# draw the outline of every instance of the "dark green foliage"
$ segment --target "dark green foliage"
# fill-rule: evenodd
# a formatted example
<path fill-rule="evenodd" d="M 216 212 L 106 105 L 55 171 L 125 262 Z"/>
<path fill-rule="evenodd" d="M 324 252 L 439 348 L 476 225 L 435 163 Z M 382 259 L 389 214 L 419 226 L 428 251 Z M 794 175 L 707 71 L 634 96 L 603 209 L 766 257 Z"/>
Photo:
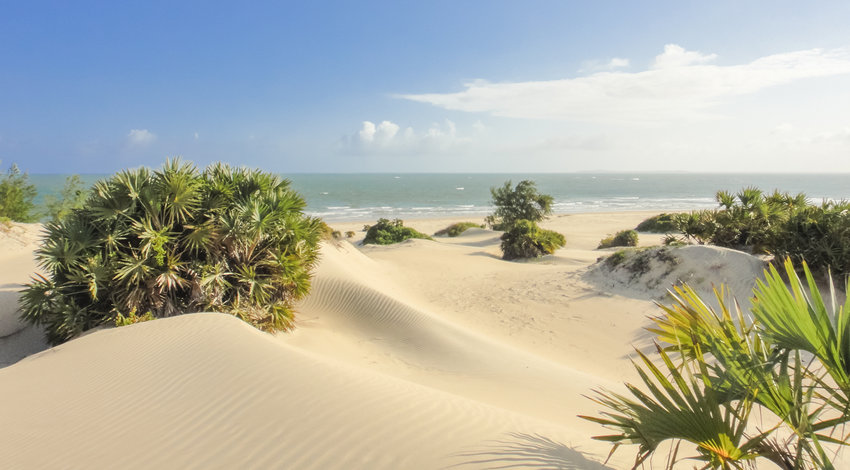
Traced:
<path fill-rule="evenodd" d="M 501 248 L 503 252 L 503 259 L 510 260 L 524 258 L 534 258 L 553 253 L 559 248 L 565 246 L 566 241 L 563 235 L 553 231 L 539 228 L 535 222 L 526 220 L 517 220 L 501 237 Z"/>
<path fill-rule="evenodd" d="M 771 238 L 770 249 L 773 254 L 792 258 L 799 263 L 804 260 L 811 266 L 820 269 L 831 267 L 832 271 L 846 275 L 850 274 L 850 203 L 844 201 L 840 202 L 827 202 L 819 206 L 807 206 L 793 212 L 783 224 L 782 229 Z"/>
<path fill-rule="evenodd" d="M 308 293 L 312 269 L 317 259 L 321 220 L 303 215 L 305 201 L 291 189 L 288 181 L 260 171 L 215 164 L 200 173 L 193 165 L 171 160 L 156 172 L 145 168 L 123 171 L 95 184 L 83 208 L 75 209 L 60 219 L 45 224 L 46 238 L 36 254 L 47 277 L 38 276 L 24 289 L 21 301 L 22 318 L 44 327 L 50 342 L 57 345 L 97 325 L 128 318 L 161 317 L 189 312 L 212 311 L 231 313 L 265 331 L 290 329 L 293 319 L 293 303 Z"/>
<path fill-rule="evenodd" d="M 834 273 L 850 274 L 850 202 L 825 202 L 819 206 L 810 204 L 804 194 L 791 195 L 777 191 L 766 196 L 756 188 L 746 188 L 735 195 L 720 190 L 716 197 L 721 208 L 711 211 L 698 211 L 676 217 L 677 226 L 686 238 L 703 243 L 789 257 L 797 261 L 806 260 L 812 268 L 822 272 L 830 267 Z"/>
<path fill-rule="evenodd" d="M 470 228 L 482 228 L 486 227 L 482 224 L 478 224 L 473 222 L 460 222 L 451 225 L 444 229 L 438 231 L 434 233 L 434 236 L 442 236 L 446 235 L 450 237 L 455 237 L 459 235 Z"/>
<path fill-rule="evenodd" d="M 66 216 L 74 209 L 82 208 L 88 196 L 89 191 L 85 188 L 83 183 L 78 175 L 72 175 L 66 178 L 65 184 L 58 198 L 54 196 L 50 195 L 45 196 L 46 216 L 52 220 L 58 220 Z"/>
<path fill-rule="evenodd" d="M 430 239 L 432 238 L 412 228 L 403 226 L 403 220 L 397 219 L 391 221 L 387 219 L 380 218 L 375 225 L 370 226 L 364 239 L 362 244 L 372 244 L 385 245 L 398 243 L 411 238 L 422 239 Z"/>
<path fill-rule="evenodd" d="M 623 230 L 612 236 L 609 236 L 602 240 L 597 248 L 605 248 L 623 246 L 637 246 L 638 242 L 638 233 L 634 230 Z"/>
<path fill-rule="evenodd" d="M 676 223 L 676 219 L 679 214 L 663 213 L 662 214 L 648 218 L 641 222 L 635 229 L 640 232 L 659 233 L 667 233 L 677 231 L 678 228 Z"/>
<path fill-rule="evenodd" d="M 33 201 L 37 193 L 35 186 L 29 182 L 28 175 L 21 172 L 17 165 L 12 164 L 7 173 L 0 178 L 0 218 L 7 218 L 13 221 L 24 222 L 32 222 L 36 220 L 33 211 L 35 206 Z"/>
<path fill-rule="evenodd" d="M 528 180 L 523 180 L 512 189 L 511 181 L 506 181 L 502 187 L 491 187 L 492 202 L 496 209 L 494 213 L 485 219 L 487 224 L 495 230 L 506 230 L 519 220 L 526 220 L 534 222 L 539 222 L 551 214 L 553 200 L 552 196 L 538 193 L 535 182 Z"/>

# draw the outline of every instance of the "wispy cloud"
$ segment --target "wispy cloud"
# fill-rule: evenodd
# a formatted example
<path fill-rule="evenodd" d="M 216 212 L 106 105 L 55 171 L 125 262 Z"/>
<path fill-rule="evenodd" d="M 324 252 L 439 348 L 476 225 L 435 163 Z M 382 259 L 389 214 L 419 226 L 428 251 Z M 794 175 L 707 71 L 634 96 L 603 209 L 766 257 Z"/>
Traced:
<path fill-rule="evenodd" d="M 582 68 L 578 71 L 584 73 L 590 72 L 611 71 L 629 67 L 630 63 L 630 59 L 614 57 L 607 61 L 597 60 L 586 61 L 582 64 Z"/>
<path fill-rule="evenodd" d="M 710 116 L 710 108 L 738 96 L 754 93 L 764 89 L 808 78 L 850 74 L 850 50 L 845 48 L 830 50 L 814 49 L 770 55 L 742 65 L 716 65 L 717 55 L 686 50 L 678 45 L 669 44 L 647 70 L 636 72 L 597 72 L 587 76 L 560 80 L 496 83 L 480 80 L 467 83 L 464 90 L 456 93 L 403 94 L 399 98 L 430 104 L 445 109 L 488 114 L 505 117 L 535 119 L 560 119 L 599 122 L 623 122 L 666 121 Z M 626 63 L 624 59 L 617 59 L 617 65 Z"/>
<path fill-rule="evenodd" d="M 146 129 L 131 129 L 127 135 L 128 141 L 131 145 L 138 146 L 142 146 L 150 144 L 156 140 L 156 135 L 148 130 Z"/>

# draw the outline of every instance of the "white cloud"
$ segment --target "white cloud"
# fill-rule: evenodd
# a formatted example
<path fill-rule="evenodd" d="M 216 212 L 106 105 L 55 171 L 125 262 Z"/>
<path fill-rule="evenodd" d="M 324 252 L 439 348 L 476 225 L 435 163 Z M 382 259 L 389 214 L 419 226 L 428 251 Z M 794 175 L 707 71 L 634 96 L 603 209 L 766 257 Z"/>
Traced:
<path fill-rule="evenodd" d="M 771 133 L 782 134 L 791 132 L 795 129 L 793 125 L 789 123 L 785 122 L 776 126 Z"/>
<path fill-rule="evenodd" d="M 811 143 L 827 143 L 850 144 L 850 127 L 845 127 L 845 128 L 833 131 L 821 132 L 811 138 Z"/>
<path fill-rule="evenodd" d="M 667 45 L 648 70 L 637 72 L 598 72 L 587 76 L 557 80 L 499 83 L 478 80 L 465 84 L 465 90 L 454 93 L 407 94 L 398 97 L 452 110 L 490 114 L 504 117 L 538 119 L 561 119 L 598 122 L 676 121 L 697 117 L 708 117 L 710 108 L 739 96 L 754 93 L 769 87 L 786 84 L 808 78 L 850 74 L 850 49 L 825 50 L 815 49 L 771 55 L 740 65 L 723 66 L 712 64 L 718 56 L 686 50 L 677 45 Z"/>
<path fill-rule="evenodd" d="M 199 134 L 198 132 L 194 132 L 193 137 L 195 141 L 199 140 Z"/>
<path fill-rule="evenodd" d="M 611 69 L 623 68 L 628 67 L 630 63 L 629 59 L 619 58 L 615 57 L 610 60 L 608 64 L 608 68 Z"/>
<path fill-rule="evenodd" d="M 156 140 L 156 135 L 146 129 L 131 129 L 127 135 L 129 143 L 132 145 L 142 146 L 150 144 Z"/>
<path fill-rule="evenodd" d="M 717 58 L 717 54 L 710 54 L 706 55 L 696 51 L 687 51 L 680 46 L 673 44 L 669 44 L 664 46 L 664 52 L 656 57 L 652 68 L 657 69 L 683 67 L 708 63 L 713 61 Z"/>
<path fill-rule="evenodd" d="M 584 61 L 580 70 L 581 73 L 607 71 L 611 71 L 622 68 L 627 68 L 630 64 L 629 59 L 614 57 L 607 61 L 595 60 Z"/>
<path fill-rule="evenodd" d="M 447 119 L 441 123 L 437 122 L 433 123 L 423 132 L 417 132 L 411 127 L 407 127 L 402 131 L 399 125 L 390 121 L 382 121 L 377 125 L 371 121 L 362 121 L 361 129 L 352 135 L 341 139 L 340 143 L 343 150 L 356 153 L 382 154 L 416 154 L 429 151 L 438 151 L 468 143 L 470 138 L 458 137 L 457 126 L 453 121 Z M 483 128 L 479 120 L 473 127 L 474 129 Z"/>

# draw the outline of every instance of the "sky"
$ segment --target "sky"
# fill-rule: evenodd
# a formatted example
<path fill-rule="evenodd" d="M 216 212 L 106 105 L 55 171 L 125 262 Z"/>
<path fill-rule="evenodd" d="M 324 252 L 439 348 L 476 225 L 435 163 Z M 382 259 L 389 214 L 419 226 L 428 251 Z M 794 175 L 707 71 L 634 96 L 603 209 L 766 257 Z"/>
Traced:
<path fill-rule="evenodd" d="M 218 160 L 283 173 L 326 172 L 536 172 L 633 171 L 742 172 L 850 172 L 850 1 L 745 1 L 456 1 L 265 2 L 155 1 L 50 1 L 0 2 L 0 166 L 14 164 L 31 173 L 105 173 L 142 165 L 156 167 L 175 155 L 202 166 Z"/>

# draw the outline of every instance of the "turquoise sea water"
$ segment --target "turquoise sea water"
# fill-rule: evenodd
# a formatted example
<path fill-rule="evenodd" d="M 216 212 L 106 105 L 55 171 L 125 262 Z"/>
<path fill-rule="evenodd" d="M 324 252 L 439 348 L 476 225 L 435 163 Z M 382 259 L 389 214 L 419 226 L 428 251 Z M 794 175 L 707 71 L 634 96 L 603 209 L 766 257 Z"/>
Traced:
<path fill-rule="evenodd" d="M 640 210 L 669 211 L 715 207 L 714 194 L 721 189 L 736 192 L 744 187 L 755 186 L 767 191 L 777 189 L 793 193 L 805 192 L 814 203 L 825 199 L 850 199 L 850 174 L 801 175 L 779 174 L 685 174 L 611 173 L 583 174 L 298 174 L 284 175 L 307 200 L 309 212 L 331 221 L 368 221 L 380 218 L 419 218 L 453 216 L 482 216 L 491 212 L 489 188 L 510 180 L 515 183 L 523 179 L 535 180 L 541 192 L 551 194 L 555 200 L 554 210 L 559 213 Z M 60 191 L 67 175 L 30 175 L 30 179 L 38 188 L 40 197 Z M 91 183 L 105 175 L 81 175 L 86 183 Z"/>

